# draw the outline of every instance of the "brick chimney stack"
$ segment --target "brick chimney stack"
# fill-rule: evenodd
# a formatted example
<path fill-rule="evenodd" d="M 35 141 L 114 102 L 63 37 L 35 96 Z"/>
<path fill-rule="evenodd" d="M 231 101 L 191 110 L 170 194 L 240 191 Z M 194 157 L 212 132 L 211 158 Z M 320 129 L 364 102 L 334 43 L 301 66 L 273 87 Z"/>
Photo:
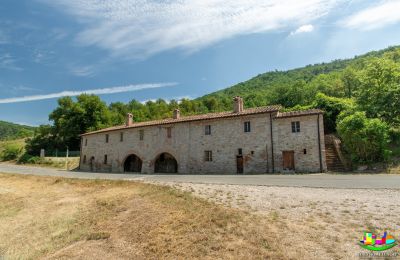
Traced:
<path fill-rule="evenodd" d="M 235 96 L 233 100 L 234 100 L 234 107 L 233 109 L 235 113 L 238 113 L 243 112 L 243 99 L 239 96 Z"/>
<path fill-rule="evenodd" d="M 173 119 L 179 119 L 180 117 L 180 110 L 179 109 L 175 109 L 173 112 Z"/>
<path fill-rule="evenodd" d="M 126 126 L 131 126 L 133 123 L 133 115 L 130 113 L 128 113 L 126 117 Z"/>

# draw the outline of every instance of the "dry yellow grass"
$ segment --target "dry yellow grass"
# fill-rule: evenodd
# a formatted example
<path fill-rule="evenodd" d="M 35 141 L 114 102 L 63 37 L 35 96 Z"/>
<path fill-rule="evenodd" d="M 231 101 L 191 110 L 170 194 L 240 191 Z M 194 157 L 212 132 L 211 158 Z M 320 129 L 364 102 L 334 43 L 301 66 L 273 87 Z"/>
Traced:
<path fill-rule="evenodd" d="M 194 197 L 188 193 L 166 187 L 122 181 L 78 180 L 47 177 L 23 176 L 0 174 L 0 251 L 9 259 L 34 259 L 38 258 L 53 259 L 160 259 L 187 259 L 191 258 L 214 259 L 222 258 L 235 259 L 263 259 L 267 258 L 284 259 L 283 250 L 274 238 L 275 231 L 267 228 L 274 224 L 267 218 L 228 208 Z"/>

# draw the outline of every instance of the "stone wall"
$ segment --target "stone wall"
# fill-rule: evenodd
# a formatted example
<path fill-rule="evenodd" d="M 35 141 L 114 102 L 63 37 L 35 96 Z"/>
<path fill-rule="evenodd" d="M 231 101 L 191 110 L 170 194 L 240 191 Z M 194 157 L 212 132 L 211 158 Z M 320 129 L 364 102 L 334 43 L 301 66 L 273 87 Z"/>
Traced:
<path fill-rule="evenodd" d="M 304 116 L 281 118 L 276 118 L 273 122 L 273 130 L 275 166 L 275 170 L 278 172 L 283 172 L 283 164 L 282 151 L 294 151 L 295 171 L 298 172 L 320 172 L 320 165 L 318 139 L 318 127 L 317 123 L 318 119 L 318 115 L 309 115 Z M 322 167 L 323 171 L 326 171 L 325 149 L 323 126 L 323 116 L 319 115 L 320 133 L 320 138 Z M 292 129 L 291 122 L 300 121 L 300 132 L 296 133 L 292 133 Z M 304 149 L 306 149 L 306 154 L 304 154 Z"/>
<path fill-rule="evenodd" d="M 160 154 L 165 152 L 174 156 L 178 164 L 178 173 L 201 174 L 233 174 L 237 172 L 236 159 L 238 148 L 242 148 L 244 164 L 244 174 L 259 174 L 272 172 L 272 163 L 270 123 L 270 113 L 259 114 L 228 118 L 213 119 L 154 126 L 148 126 L 140 128 L 132 128 L 83 136 L 81 159 L 81 170 L 91 171 L 90 158 L 94 157 L 93 171 L 114 172 L 124 172 L 124 160 L 131 154 L 135 154 L 143 161 L 142 168 L 142 173 L 154 173 L 155 161 Z M 275 155 L 275 172 L 281 171 L 282 160 L 281 155 L 283 150 L 295 150 L 296 171 L 314 172 L 319 171 L 319 164 L 316 122 L 317 115 L 297 117 L 295 120 L 301 121 L 301 132 L 295 135 L 291 133 L 290 123 L 294 118 L 273 120 L 273 127 Z M 251 132 L 244 133 L 244 124 L 247 120 L 251 122 Z M 205 161 L 205 151 L 212 151 L 212 161 Z M 211 135 L 205 135 L 205 125 L 211 125 Z M 167 127 L 171 127 L 172 138 L 167 137 Z M 140 140 L 139 130 L 144 130 L 144 140 Z M 325 146 L 322 132 L 321 138 L 322 150 Z M 308 150 L 307 155 L 302 155 L 303 148 Z M 123 132 L 123 142 L 120 141 L 120 132 Z M 109 134 L 109 141 L 107 144 L 105 134 Z M 107 155 L 107 164 L 104 164 L 104 155 Z M 83 156 L 86 156 L 86 163 L 83 163 Z M 323 154 L 323 163 L 326 158 Z M 87 147 L 85 144 L 87 138 Z"/>

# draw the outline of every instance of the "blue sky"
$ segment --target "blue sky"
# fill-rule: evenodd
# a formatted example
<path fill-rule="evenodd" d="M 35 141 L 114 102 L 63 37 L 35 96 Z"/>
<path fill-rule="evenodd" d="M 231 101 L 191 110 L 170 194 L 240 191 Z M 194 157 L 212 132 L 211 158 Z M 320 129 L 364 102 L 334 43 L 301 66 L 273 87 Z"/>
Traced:
<path fill-rule="evenodd" d="M 48 114 L 57 106 L 57 97 L 65 95 L 75 95 L 86 91 L 99 94 L 108 103 L 118 101 L 126 102 L 132 99 L 143 101 L 159 98 L 169 99 L 194 98 L 232 85 L 272 69 L 285 70 L 319 62 L 327 62 L 334 59 L 347 58 L 370 51 L 400 44 L 400 1 L 318 0 L 174 0 L 166 1 L 148 0 L 2 0 L 0 4 L 0 120 L 36 125 L 48 123 Z"/>

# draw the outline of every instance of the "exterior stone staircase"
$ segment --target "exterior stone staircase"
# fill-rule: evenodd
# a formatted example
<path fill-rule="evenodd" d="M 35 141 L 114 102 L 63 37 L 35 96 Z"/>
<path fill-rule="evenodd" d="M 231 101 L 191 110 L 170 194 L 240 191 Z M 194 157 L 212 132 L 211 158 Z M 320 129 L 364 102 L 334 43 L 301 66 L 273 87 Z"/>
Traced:
<path fill-rule="evenodd" d="M 332 135 L 326 135 L 325 138 L 325 147 L 326 159 L 327 167 L 328 171 L 333 172 L 342 172 L 346 171 L 349 167 L 347 166 L 344 158 L 340 151 L 340 140 L 336 137 Z"/>

